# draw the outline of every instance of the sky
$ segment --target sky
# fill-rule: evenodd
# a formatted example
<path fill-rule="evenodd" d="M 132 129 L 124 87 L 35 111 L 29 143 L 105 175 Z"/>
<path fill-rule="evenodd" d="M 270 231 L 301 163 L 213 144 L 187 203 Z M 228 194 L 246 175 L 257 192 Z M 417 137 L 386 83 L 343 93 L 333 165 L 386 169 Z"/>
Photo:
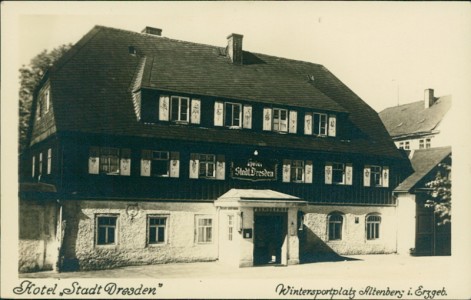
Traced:
<path fill-rule="evenodd" d="M 18 45 L 17 68 L 28 64 L 33 56 L 45 49 L 50 50 L 64 43 L 75 43 L 96 24 L 139 32 L 146 26 L 161 28 L 165 37 L 225 47 L 227 34 L 236 33 L 244 35 L 243 45 L 244 50 L 317 63 L 325 66 L 374 109 L 379 111 L 387 107 L 422 100 L 425 88 L 433 88 L 437 96 L 454 94 L 462 85 L 470 73 L 469 54 L 471 50 L 470 36 L 471 32 L 470 3 L 428 3 L 382 2 L 378 3 L 290 2 L 140 2 L 123 2 L 47 3 L 40 6 L 28 4 L 15 6 L 17 25 L 15 33 Z"/>

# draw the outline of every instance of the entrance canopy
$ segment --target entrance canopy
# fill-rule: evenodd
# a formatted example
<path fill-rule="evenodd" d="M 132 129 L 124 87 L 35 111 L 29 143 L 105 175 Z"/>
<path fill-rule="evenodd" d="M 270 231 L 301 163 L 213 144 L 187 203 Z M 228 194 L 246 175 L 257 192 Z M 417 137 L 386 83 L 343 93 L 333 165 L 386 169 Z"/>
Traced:
<path fill-rule="evenodd" d="M 306 205 L 308 202 L 297 197 L 290 195 L 271 190 L 241 189 L 231 189 L 216 200 L 214 205 L 217 207 L 287 207 L 296 207 Z"/>

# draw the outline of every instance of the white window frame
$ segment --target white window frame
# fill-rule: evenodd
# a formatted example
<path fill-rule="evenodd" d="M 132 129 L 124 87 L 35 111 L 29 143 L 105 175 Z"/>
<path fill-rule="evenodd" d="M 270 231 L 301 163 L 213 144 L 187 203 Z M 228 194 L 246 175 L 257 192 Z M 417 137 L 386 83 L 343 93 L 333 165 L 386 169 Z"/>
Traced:
<path fill-rule="evenodd" d="M 312 121 L 313 127 L 312 134 L 318 136 L 327 136 L 328 134 L 328 115 L 324 113 L 320 113 L 314 112 L 312 115 Z M 316 122 L 316 115 L 317 115 L 319 119 L 317 123 Z M 324 122 L 323 120 L 324 117 Z"/>
<path fill-rule="evenodd" d="M 147 245 L 151 246 L 168 244 L 168 233 L 169 219 L 169 215 L 165 215 L 160 214 L 156 215 L 148 215 L 147 218 Z M 151 219 L 163 219 L 165 223 L 163 224 L 151 224 Z M 163 233 L 164 237 L 163 241 L 158 241 L 159 233 L 159 228 L 163 228 Z M 156 234 L 154 242 L 151 242 L 151 228 L 155 228 L 155 234 Z"/>
<path fill-rule="evenodd" d="M 337 184 L 342 185 L 346 183 L 345 177 L 345 173 L 346 169 L 345 170 L 346 165 L 343 163 L 333 162 L 332 165 L 332 184 Z M 336 171 L 341 171 L 342 173 L 342 180 L 341 182 L 337 182 L 335 181 L 335 177 L 334 175 Z"/>
<path fill-rule="evenodd" d="M 198 172 L 199 178 L 216 178 L 216 155 L 214 154 L 197 154 L 199 161 L 199 168 Z M 212 165 L 213 169 L 212 174 L 209 174 L 209 166 Z M 200 172 L 203 168 L 205 170 L 204 174 Z M 207 158 L 212 157 L 212 160 Z M 205 157 L 205 160 L 201 159 Z"/>
<path fill-rule="evenodd" d="M 272 125 L 272 130 L 278 132 L 288 132 L 288 126 L 289 112 L 287 109 L 277 108 L 273 108 Z M 282 119 L 282 112 L 286 113 L 285 114 L 285 119 Z M 277 116 L 276 116 L 278 113 L 278 119 Z"/>
<path fill-rule="evenodd" d="M 419 139 L 419 149 L 425 149 L 425 140 L 423 139 Z"/>
<path fill-rule="evenodd" d="M 291 182 L 298 183 L 304 183 L 305 181 L 305 162 L 302 160 L 293 160 L 291 161 L 291 165 L 290 178 Z M 297 179 L 299 174 L 300 176 L 301 174 L 301 179 Z"/>
<path fill-rule="evenodd" d="M 225 102 L 224 105 L 224 124 L 226 127 L 233 128 L 242 128 L 243 121 L 242 116 L 243 118 L 242 112 L 243 108 L 242 104 L 233 102 Z M 234 120 L 236 116 L 234 114 L 234 109 L 235 105 L 239 107 L 239 115 L 238 113 L 239 124 L 234 124 Z M 232 110 L 230 118 L 230 120 L 227 120 L 227 116 L 229 107 Z"/>
<path fill-rule="evenodd" d="M 366 216 L 365 223 L 366 238 L 368 241 L 377 240 L 381 238 L 381 224 L 382 220 L 381 215 L 377 214 L 370 214 Z M 371 218 L 376 218 L 373 220 L 368 220 Z"/>
<path fill-rule="evenodd" d="M 198 244 L 212 244 L 214 239 L 214 226 L 213 217 L 205 215 L 198 215 L 196 216 L 195 217 L 195 242 Z M 208 220 L 210 221 L 210 225 L 206 224 L 201 224 L 200 221 L 205 221 L 203 220 Z M 200 233 L 200 229 L 202 229 L 202 236 Z"/>
<path fill-rule="evenodd" d="M 333 212 L 328 215 L 327 220 L 327 240 L 330 241 L 341 241 L 343 237 L 344 226 L 345 220 L 344 214 L 343 214 L 339 212 Z M 331 238 L 331 237 L 335 231 L 336 230 L 332 231 L 331 224 L 333 224 L 332 227 L 340 226 L 339 237 L 337 237 Z M 340 220 L 332 220 L 333 217 L 339 217 L 342 219 Z"/>
<path fill-rule="evenodd" d="M 116 246 L 118 243 L 118 220 L 119 215 L 115 214 L 99 214 L 95 216 L 95 245 L 98 247 L 103 247 Z M 100 238 L 99 240 L 100 235 L 99 235 L 101 227 L 104 227 L 106 236 L 105 235 L 105 240 L 109 241 L 109 236 L 108 238 L 109 233 L 108 228 L 114 228 L 114 239 L 112 243 L 99 243 Z M 115 224 L 113 225 L 100 225 L 99 223 L 99 219 L 101 218 L 114 218 L 115 220 Z"/>
<path fill-rule="evenodd" d="M 189 123 L 190 113 L 189 114 L 190 104 L 190 99 L 189 97 L 177 96 L 171 96 L 170 103 L 170 117 L 171 121 L 181 123 Z M 173 113 L 174 107 L 174 101 L 178 101 L 178 106 L 177 119 L 174 119 L 174 111 Z M 182 100 L 187 101 L 186 112 L 182 112 Z M 182 118 L 183 113 L 186 113 L 186 119 Z"/>

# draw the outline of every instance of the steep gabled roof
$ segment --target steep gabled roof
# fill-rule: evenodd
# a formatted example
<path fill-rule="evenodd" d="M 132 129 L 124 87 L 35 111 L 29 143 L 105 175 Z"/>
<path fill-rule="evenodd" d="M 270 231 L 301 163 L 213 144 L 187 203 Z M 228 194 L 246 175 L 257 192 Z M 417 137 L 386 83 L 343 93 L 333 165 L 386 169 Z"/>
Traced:
<path fill-rule="evenodd" d="M 420 101 L 393 107 L 387 108 L 380 112 L 379 115 L 386 128 L 391 136 L 394 137 L 406 136 L 414 134 L 427 133 L 432 131 L 437 127 L 451 107 L 452 97 L 450 96 L 443 96 L 435 100 L 434 104 L 428 108 L 425 108 L 424 101 Z"/>
<path fill-rule="evenodd" d="M 57 132 L 76 132 L 175 139 L 183 138 L 193 141 L 253 143 L 269 146 L 300 147 L 305 149 L 360 153 L 401 158 L 375 111 L 362 100 L 322 65 L 281 58 L 244 51 L 244 65 L 233 65 L 223 54 L 224 48 L 193 43 L 106 27 L 96 26 L 71 49 L 70 53 L 58 62 L 49 73 Z M 167 126 L 156 124 L 145 124 L 136 120 L 135 106 L 139 99 L 133 98 L 133 92 L 139 89 L 156 89 L 165 91 L 224 97 L 270 104 L 287 105 L 343 114 L 348 118 L 348 126 L 355 128 L 357 134 L 350 140 L 305 138 L 300 136 L 263 133 L 208 129 L 203 137 L 200 129 L 181 126 Z M 136 49 L 135 53 L 130 53 L 129 47 Z"/>
<path fill-rule="evenodd" d="M 411 163 L 414 170 L 414 173 L 404 180 L 394 191 L 397 192 L 408 192 L 415 188 L 421 181 L 423 179 L 448 156 L 451 155 L 451 147 L 440 147 L 438 148 L 434 148 L 415 150 L 412 154 Z"/>

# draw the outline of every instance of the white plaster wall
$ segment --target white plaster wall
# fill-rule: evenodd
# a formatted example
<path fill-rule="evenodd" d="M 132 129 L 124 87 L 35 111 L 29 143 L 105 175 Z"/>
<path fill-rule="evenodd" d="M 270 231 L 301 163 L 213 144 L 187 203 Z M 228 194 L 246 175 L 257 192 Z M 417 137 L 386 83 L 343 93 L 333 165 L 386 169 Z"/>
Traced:
<path fill-rule="evenodd" d="M 44 270 L 52 270 L 57 260 L 58 254 L 57 244 L 55 238 L 55 234 L 56 210 L 55 203 L 47 202 L 42 203 L 30 201 L 20 201 L 19 227 L 20 233 L 18 248 L 19 259 L 18 264 L 19 272 L 28 272 Z"/>
<path fill-rule="evenodd" d="M 220 262 L 230 266 L 239 266 L 240 254 L 240 249 L 242 241 L 242 237 L 241 232 L 238 231 L 238 210 L 234 209 L 226 210 L 228 209 L 220 209 L 219 212 L 219 260 Z M 233 215 L 233 224 L 232 241 L 229 240 L 228 219 L 228 215 Z"/>
<path fill-rule="evenodd" d="M 410 248 L 415 248 L 416 219 L 416 208 L 415 195 L 409 194 L 404 193 L 399 195 L 397 201 L 397 216 L 398 228 L 397 249 L 397 253 L 399 254 L 410 255 Z"/>
<path fill-rule="evenodd" d="M 456 131 L 456 122 L 454 125 L 452 119 L 453 111 L 452 107 L 450 110 L 444 117 L 436 129 L 439 132 L 432 141 L 432 147 L 440 147 L 451 146 L 454 140 L 458 140 L 457 136 L 460 132 Z"/>
<path fill-rule="evenodd" d="M 301 257 L 311 257 L 317 254 L 334 254 L 344 255 L 392 253 L 396 252 L 396 233 L 397 227 L 395 207 L 373 206 L 337 206 L 309 205 L 302 210 L 305 212 L 304 221 L 304 229 L 302 233 L 302 244 L 300 247 Z M 338 211 L 344 214 L 342 239 L 338 241 L 328 241 L 328 229 L 327 216 L 333 211 Z M 377 213 L 381 215 L 381 221 L 380 238 L 375 240 L 367 240 L 366 235 L 366 216 L 372 213 Z M 355 217 L 358 217 L 358 223 L 355 223 Z"/>
<path fill-rule="evenodd" d="M 213 203 L 168 203 L 101 201 L 77 201 L 73 204 L 78 206 L 74 208 L 65 206 L 65 213 L 67 217 L 66 236 L 64 244 L 67 261 L 75 260 L 78 264 L 79 269 L 85 270 L 92 269 L 101 269 L 129 265 L 152 264 L 174 262 L 209 261 L 217 259 L 218 253 L 218 220 Z M 97 214 L 114 214 L 118 216 L 117 233 L 117 242 L 113 245 L 95 245 L 95 219 Z M 168 215 L 167 224 L 167 244 L 147 245 L 147 215 L 161 215 Z M 212 232 L 212 242 L 207 244 L 198 244 L 195 240 L 195 215 L 203 215 L 212 217 L 213 221 Z M 128 205 L 137 203 L 139 208 L 138 214 L 133 218 L 125 212 Z M 72 212 L 67 213 L 68 207 Z"/>

